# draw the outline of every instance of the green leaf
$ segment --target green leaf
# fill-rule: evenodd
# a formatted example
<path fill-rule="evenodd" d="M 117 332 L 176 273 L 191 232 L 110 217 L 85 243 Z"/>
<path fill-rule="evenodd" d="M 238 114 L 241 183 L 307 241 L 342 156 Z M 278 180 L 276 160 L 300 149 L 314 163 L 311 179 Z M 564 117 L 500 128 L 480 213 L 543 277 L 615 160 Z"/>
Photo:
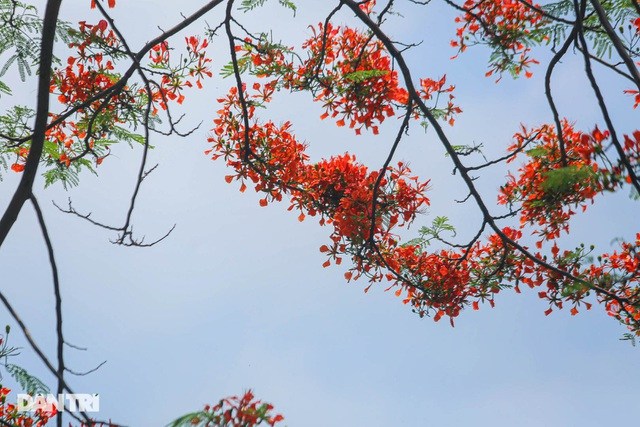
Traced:
<path fill-rule="evenodd" d="M 571 165 L 566 167 L 551 170 L 544 173 L 543 176 L 545 179 L 541 185 L 541 187 L 546 193 L 550 193 L 558 195 L 566 194 L 574 191 L 574 186 L 579 183 L 583 183 L 583 185 L 587 185 L 595 180 L 595 174 L 591 167 Z"/>
<path fill-rule="evenodd" d="M 267 0 L 243 0 L 241 5 L 238 9 L 246 13 L 256 8 L 263 6 Z M 295 5 L 292 1 L 286 0 L 279 0 L 280 5 L 293 11 L 294 13 L 294 17 L 297 9 Z"/>
<path fill-rule="evenodd" d="M 295 17 L 296 10 L 297 12 L 297 8 L 293 2 L 286 0 L 279 0 L 279 3 L 284 7 L 289 9 L 293 11 Z"/>
<path fill-rule="evenodd" d="M 382 70 L 362 70 L 354 72 L 343 75 L 343 78 L 355 82 L 361 82 L 371 78 L 382 76 L 388 74 L 388 71 Z"/>
<path fill-rule="evenodd" d="M 629 333 L 625 333 L 624 335 L 623 333 L 623 338 L 620 338 L 621 341 L 630 341 L 633 347 L 637 346 L 636 345 L 636 336 L 633 334 Z"/>
<path fill-rule="evenodd" d="M 0 94 L 5 93 L 3 94 L 11 95 L 11 91 L 10 87 L 1 81 L 0 82 Z"/>
<path fill-rule="evenodd" d="M 418 246 L 417 251 L 419 253 L 423 251 L 426 247 L 430 245 L 433 240 L 443 240 L 442 233 L 450 233 L 452 238 L 456 236 L 455 228 L 449 223 L 449 219 L 444 216 L 439 216 L 433 219 L 431 227 L 422 227 L 419 231 L 419 237 L 410 240 L 406 243 L 402 245 L 403 247 L 412 246 Z"/>
<path fill-rule="evenodd" d="M 537 147 L 526 151 L 526 154 L 531 157 L 538 158 L 546 156 L 547 152 L 548 152 L 546 148 L 541 147 Z"/>
<path fill-rule="evenodd" d="M 5 74 L 13 64 L 17 64 L 18 72 L 23 81 L 32 74 L 31 66 L 37 64 L 40 54 L 40 42 L 39 35 L 42 34 L 43 21 L 35 7 L 15 0 L 0 0 L 0 55 L 6 52 L 13 52 L 7 61 L 0 70 L 0 76 Z M 67 45 L 71 40 L 71 28 L 69 24 L 63 21 L 58 21 L 56 28 L 56 40 L 60 37 Z M 60 63 L 59 59 L 54 56 L 54 63 Z"/>
<path fill-rule="evenodd" d="M 144 145 L 145 141 L 145 137 L 143 135 L 134 133 L 123 127 L 117 126 L 113 126 L 112 133 L 115 138 L 131 143 L 131 142 L 135 142 Z M 103 142 L 105 141 L 100 141 Z"/>
<path fill-rule="evenodd" d="M 235 75 L 235 71 L 232 61 L 222 67 L 220 73 L 223 78 L 226 78 Z M 239 58 L 237 61 L 239 72 L 241 74 L 245 73 L 251 66 L 251 62 L 246 58 Z"/>
<path fill-rule="evenodd" d="M 50 393 L 50 389 L 39 379 L 31 375 L 22 367 L 12 364 L 6 364 L 5 367 L 9 373 L 20 385 L 25 392 L 29 394 L 46 394 Z"/>

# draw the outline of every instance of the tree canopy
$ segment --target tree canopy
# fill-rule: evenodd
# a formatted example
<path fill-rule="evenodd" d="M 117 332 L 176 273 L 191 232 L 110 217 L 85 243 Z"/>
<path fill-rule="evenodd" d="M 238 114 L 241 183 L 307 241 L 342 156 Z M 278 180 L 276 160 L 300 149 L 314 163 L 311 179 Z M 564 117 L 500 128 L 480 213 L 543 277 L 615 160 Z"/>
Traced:
<path fill-rule="evenodd" d="M 266 22 L 263 28 L 248 28 L 242 19 L 261 12 L 266 0 L 210 0 L 194 13 L 176 18 L 173 27 L 161 28 L 136 47 L 110 11 L 125 6 L 112 0 L 85 2 L 102 16 L 94 22 L 67 23 L 58 18 L 61 0 L 48 0 L 42 17 L 33 4 L 9 0 L 0 0 L 0 52 L 4 65 L 0 72 L 0 169 L 21 176 L 0 218 L 0 246 L 6 239 L 27 203 L 32 205 L 45 240 L 52 271 L 55 299 L 56 364 L 43 354 L 5 295 L 0 293 L 5 306 L 57 381 L 57 393 L 71 392 L 65 374 L 62 296 L 58 267 L 34 182 L 67 188 L 79 185 L 87 172 L 99 173 L 116 155 L 123 156 L 122 143 L 141 147 L 142 157 L 121 226 L 102 222 L 70 201 L 57 209 L 113 233 L 114 244 L 139 247 L 170 244 L 171 227 L 152 240 L 133 233 L 136 202 L 153 167 L 147 160 L 156 138 L 193 136 L 208 127 L 206 156 L 228 167 L 223 179 L 241 191 L 257 191 L 262 208 L 281 201 L 298 221 L 315 221 L 331 230 L 328 240 L 318 248 L 325 257 L 322 266 L 343 268 L 345 281 L 360 283 L 365 291 L 376 285 L 389 292 L 420 317 L 446 319 L 453 326 L 458 315 L 498 305 L 503 291 L 530 288 L 546 303 L 545 315 L 564 308 L 573 315 L 597 307 L 624 326 L 623 337 L 634 344 L 640 333 L 640 235 L 632 215 L 640 195 L 640 132 L 628 118 L 640 103 L 639 51 L 640 7 L 637 1 L 561 1 L 538 5 L 522 0 L 443 2 L 457 13 L 449 39 L 453 63 L 461 61 L 474 48 L 488 52 L 485 76 L 500 86 L 515 78 L 515 84 L 537 83 L 535 93 L 545 98 L 547 122 L 532 122 L 523 116 L 510 141 L 478 143 L 453 133 L 467 108 L 457 95 L 459 83 L 410 56 L 430 41 L 428 31 L 406 41 L 387 30 L 406 13 L 423 13 L 434 5 L 418 1 L 341 1 L 309 27 L 303 40 L 278 39 Z M 324 125 L 347 129 L 355 139 L 383 141 L 384 158 L 381 164 L 368 164 L 349 152 L 318 156 L 311 142 L 297 135 L 297 114 L 280 107 L 287 98 L 305 99 Z M 178 420 L 187 424 L 198 416 L 203 425 L 227 425 L 219 418 L 208 423 L 206 412 L 215 418 L 231 406 L 240 420 L 249 406 L 249 423 L 277 423 L 282 419 L 247 393 Z M 607 206 L 612 220 L 628 222 L 627 234 L 609 236 L 613 247 L 604 247 L 575 222 L 600 206 Z M 580 61 L 580 100 L 586 93 L 598 119 L 587 124 L 563 98 L 577 96 L 574 88 L 556 87 L 554 82 L 566 62 Z M 181 111 L 197 91 L 213 84 L 226 87 L 211 106 L 210 123 L 193 126 Z M 16 86 L 1 81 L 12 72 L 22 80 L 37 79 L 37 100 L 31 105 L 10 104 Z M 441 158 L 399 159 L 398 152 L 408 140 L 439 145 Z M 464 193 L 451 195 L 446 208 L 433 203 L 438 181 L 460 184 Z M 446 162 L 452 175 L 435 177 L 412 171 L 419 162 L 436 171 Z M 301 4 L 280 0 L 280 5 L 292 20 Z M 453 222 L 450 208 L 464 211 L 464 222 Z M 13 353 L 5 341 L 4 356 Z"/>

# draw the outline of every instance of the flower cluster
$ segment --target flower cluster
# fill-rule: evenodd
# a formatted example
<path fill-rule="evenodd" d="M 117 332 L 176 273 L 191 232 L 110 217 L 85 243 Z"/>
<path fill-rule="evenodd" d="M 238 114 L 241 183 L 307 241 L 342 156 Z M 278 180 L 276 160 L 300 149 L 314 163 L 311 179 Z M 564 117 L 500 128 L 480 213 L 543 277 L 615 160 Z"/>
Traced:
<path fill-rule="evenodd" d="M 213 75 L 208 66 L 213 61 L 205 55 L 208 44 L 207 38 L 203 40 L 195 36 L 185 37 L 187 56 L 181 55 L 176 64 L 172 66 L 169 43 L 165 41 L 153 47 L 149 54 L 152 70 L 162 76 L 159 83 L 155 84 L 152 90 L 151 98 L 154 104 L 154 114 L 157 113 L 156 102 L 163 110 L 167 110 L 167 104 L 169 100 L 182 104 L 185 98 L 182 90 L 186 87 L 194 87 L 191 78 L 195 78 L 195 83 L 198 88 L 202 88 L 202 79 Z"/>
<path fill-rule="evenodd" d="M 309 27 L 313 35 L 302 44 L 303 52 L 293 55 L 293 49 L 275 45 L 263 39 L 254 44 L 249 38 L 244 45 L 236 46 L 236 50 L 241 56 L 237 63 L 252 67 L 252 73 L 259 77 L 274 78 L 273 86 L 291 91 L 309 91 L 314 97 L 314 101 L 322 103 L 324 111 L 320 118 L 334 118 L 338 126 L 350 126 L 359 136 L 363 129 L 369 129 L 376 135 L 379 131 L 379 124 L 396 114 L 396 110 L 405 106 L 408 100 L 408 92 L 400 83 L 398 73 L 394 68 L 390 57 L 383 44 L 365 32 L 352 28 L 319 23 L 316 27 Z M 445 86 L 446 78 L 442 77 L 438 80 L 422 79 L 419 94 L 424 100 L 434 100 L 436 105 L 440 94 L 447 94 L 449 99 L 447 106 L 443 109 L 432 108 L 432 114 L 453 123 L 453 115 L 460 113 L 461 109 L 453 104 L 453 86 Z M 293 58 L 301 58 L 306 55 L 307 59 L 295 64 Z M 416 110 L 415 116 L 419 119 L 420 115 Z"/>
<path fill-rule="evenodd" d="M 519 75 L 524 69 L 526 77 L 531 77 L 532 73 L 526 69 L 539 62 L 529 56 L 531 49 L 526 45 L 532 40 L 538 41 L 546 37 L 539 32 L 547 23 L 538 5 L 530 6 L 516 0 L 468 0 L 461 6 L 465 13 L 454 20 L 461 25 L 456 32 L 457 39 L 451 42 L 451 46 L 459 48 L 459 52 L 463 52 L 469 44 L 472 37 L 473 44 L 487 44 L 494 50 L 490 62 L 490 69 L 485 75 L 489 76 L 495 73 L 501 74 L 505 71 L 509 71 L 514 75 Z"/>
<path fill-rule="evenodd" d="M 72 165 L 77 169 L 81 166 L 92 167 L 84 156 L 91 155 L 97 165 L 101 164 L 110 152 L 109 145 L 120 141 L 144 143 L 144 137 L 133 132 L 140 124 L 149 120 L 146 116 L 147 103 L 151 104 L 152 110 L 151 115 L 156 115 L 159 107 L 165 111 L 170 100 L 180 104 L 184 101 L 183 88 L 196 86 L 202 89 L 202 79 L 213 76 L 209 68 L 211 60 L 206 55 L 208 40 L 193 36 L 185 38 L 187 54 L 180 56 L 178 65 L 172 66 L 168 42 L 162 42 L 149 52 L 150 64 L 143 70 L 151 76 L 160 76 L 159 83 L 150 78 L 143 86 L 138 83 L 124 84 L 122 75 L 116 71 L 116 63 L 127 56 L 121 42 L 106 20 L 100 20 L 96 25 L 82 21 L 70 35 L 73 40 L 69 47 L 76 50 L 75 55 L 69 57 L 64 68 L 54 70 L 49 90 L 65 108 L 59 113 L 50 113 L 50 122 L 55 124 L 48 127 L 46 135 L 44 163 L 54 166 L 52 178 L 47 177 L 47 184 L 58 176 L 64 176 L 64 169 Z M 29 142 L 16 147 L 17 160 L 10 168 L 16 172 L 22 172 L 29 150 Z M 114 2 L 110 1 L 108 6 L 113 7 Z"/>
<path fill-rule="evenodd" d="M 429 182 L 421 183 L 410 174 L 410 169 L 401 162 L 395 167 L 389 167 L 381 177 L 379 171 L 368 171 L 367 167 L 357 162 L 355 156 L 346 154 L 311 164 L 305 152 L 306 145 L 299 142 L 291 132 L 291 124 L 287 122 L 278 127 L 271 121 L 263 123 L 254 117 L 256 105 L 248 105 L 247 112 L 248 129 L 245 125 L 238 88 L 233 87 L 227 96 L 218 100 L 223 106 L 214 122 L 216 126 L 208 140 L 214 145 L 207 153 L 214 159 L 224 158 L 228 165 L 235 169 L 235 174 L 226 176 L 227 183 L 237 180 L 241 183 L 240 191 L 245 191 L 247 182 L 253 183 L 255 190 L 264 194 L 259 204 L 265 206 L 272 201 L 280 201 L 286 193 L 291 199 L 290 210 L 295 209 L 301 211 L 298 217 L 301 222 L 307 216 L 319 216 L 321 225 L 333 225 L 332 244 L 321 249 L 340 264 L 342 254 L 348 253 L 357 258 L 362 258 L 358 253 L 362 246 L 373 240 L 390 244 L 397 244 L 391 230 L 396 226 L 408 226 L 415 218 L 420 209 L 428 204 L 428 200 L 424 195 Z M 270 102 L 274 82 L 263 85 L 255 82 L 250 92 L 245 85 L 242 90 L 248 99 L 263 103 Z M 376 192 L 376 202 L 375 213 L 372 203 Z M 370 268 L 362 264 L 362 270 Z M 331 264 L 329 259 L 324 266 Z"/>
<path fill-rule="evenodd" d="M 386 117 L 394 116 L 394 105 L 407 103 L 407 91 L 399 85 L 397 71 L 392 69 L 392 63 L 381 42 L 372 40 L 370 35 L 348 27 L 335 27 L 328 22 L 326 28 L 320 23 L 317 28 L 311 27 L 313 36 L 301 46 L 308 51 L 309 58 L 286 80 L 292 87 L 301 89 L 309 87 L 313 88 L 316 96 L 315 100 L 321 102 L 325 110 L 322 117 L 336 118 L 338 126 L 348 125 L 359 133 L 362 128 L 371 128 L 374 134 L 379 132 L 376 123 L 382 123 Z"/>
<path fill-rule="evenodd" d="M 288 195 L 291 201 L 290 210 L 299 210 L 298 220 L 302 221 L 308 216 L 320 216 L 320 225 L 332 225 L 331 242 L 319 248 L 328 258 L 323 265 L 340 264 L 345 255 L 351 257 L 353 265 L 344 275 L 349 280 L 365 277 L 373 283 L 387 279 L 406 290 L 407 298 L 422 314 L 434 310 L 436 321 L 444 315 L 455 317 L 467 301 L 469 268 L 460 264 L 459 255 L 445 253 L 429 255 L 401 245 L 394 227 L 409 227 L 416 217 L 430 202 L 425 195 L 429 182 L 420 182 L 403 161 L 382 171 L 371 171 L 348 153 L 310 164 L 305 146 L 294 137 L 290 121 L 278 126 L 271 121 L 262 122 L 255 117 L 256 106 L 267 106 L 276 90 L 283 88 L 290 91 L 310 91 L 325 110 L 321 118 L 334 117 L 338 126 L 349 125 L 359 135 L 362 129 L 371 129 L 374 134 L 378 133 L 378 125 L 408 103 L 408 92 L 401 86 L 389 56 L 382 43 L 355 29 L 319 24 L 311 36 L 302 46 L 309 58 L 297 64 L 287 58 L 298 58 L 304 55 L 292 55 L 291 49 L 270 43 L 262 38 L 255 43 L 248 39 L 235 49 L 238 67 L 268 81 L 231 88 L 226 97 L 217 100 L 224 107 L 218 111 L 211 137 L 212 148 L 206 152 L 214 159 L 223 158 L 236 173 L 225 177 L 227 182 L 240 181 L 240 191 L 245 191 L 249 182 L 265 196 L 260 200 L 261 207 Z M 448 105 L 442 109 L 432 108 L 434 115 L 452 124 L 460 109 L 453 104 L 452 86 L 443 77 L 436 80 L 427 78 L 421 80 L 418 94 L 423 100 L 437 102 L 441 95 L 448 95 Z M 415 119 L 422 117 L 416 112 L 411 112 Z"/>
<path fill-rule="evenodd" d="M 528 161 L 518 171 L 517 178 L 509 173 L 508 182 L 500 189 L 499 203 L 513 206 L 517 204 L 522 206 L 519 212 L 521 224 L 531 224 L 538 227 L 536 231 L 544 240 L 559 238 L 561 231 L 569 232 L 569 220 L 575 213 L 576 208 L 586 210 L 588 204 L 593 203 L 593 198 L 604 189 L 597 176 L 599 168 L 593 157 L 596 151 L 602 152 L 602 141 L 609 135 L 596 130 L 593 136 L 574 130 L 573 125 L 563 120 L 562 137 L 564 149 L 561 149 L 555 127 L 548 125 L 529 130 L 525 129 L 514 136 L 516 143 L 508 148 L 515 154 L 524 149 L 526 143 Z M 513 161 L 518 157 L 514 156 L 508 161 Z"/>
<path fill-rule="evenodd" d="M 115 125 L 126 123 L 130 118 L 130 114 L 122 113 L 129 110 L 133 100 L 131 95 L 125 92 L 115 95 L 107 103 L 96 94 L 107 94 L 120 77 L 114 70 L 114 60 L 121 55 L 108 53 L 119 51 L 120 42 L 105 20 L 101 20 L 95 26 L 82 21 L 73 36 L 77 41 L 71 43 L 70 47 L 77 50 L 76 56 L 69 56 L 66 68 L 55 70 L 51 81 L 50 92 L 58 95 L 57 99 L 65 107 L 65 111 L 77 109 L 73 120 L 65 120 L 47 129 L 47 136 L 49 161 L 57 162 L 68 167 L 72 161 L 83 157 L 89 153 L 93 154 L 98 165 L 108 153 L 108 147 L 103 141 Z M 50 114 L 51 121 L 56 121 L 61 114 Z"/>
<path fill-rule="evenodd" d="M 517 176 L 509 174 L 507 183 L 501 187 L 498 202 L 509 206 L 520 218 L 520 231 L 530 226 L 539 238 L 535 244 L 540 250 L 545 242 L 551 243 L 550 254 L 534 253 L 535 258 L 545 261 L 549 266 L 540 266 L 521 254 L 514 265 L 518 271 L 512 278 L 533 287 L 546 285 L 546 290 L 538 292 L 540 297 L 549 301 L 551 306 L 561 308 L 567 302 L 572 305 L 571 313 L 576 314 L 584 298 L 595 292 L 600 302 L 604 303 L 609 314 L 628 326 L 634 333 L 640 333 L 640 288 L 639 284 L 640 260 L 638 253 L 640 233 L 634 243 L 622 242 L 619 250 L 602 254 L 595 263 L 591 255 L 593 248 L 588 251 L 582 246 L 572 250 L 563 250 L 557 245 L 562 233 L 569 233 L 570 220 L 578 211 L 585 211 L 597 195 L 617 189 L 632 182 L 631 174 L 637 174 L 640 149 L 640 130 L 625 136 L 621 149 L 627 162 L 621 159 L 611 160 L 607 154 L 612 145 L 610 132 L 596 127 L 590 132 L 579 132 L 566 120 L 561 120 L 562 128 L 560 133 L 550 124 L 514 135 L 516 143 L 510 147 L 512 162 L 523 151 L 528 159 L 519 169 Z M 588 309 L 592 305 L 584 302 Z"/>
<path fill-rule="evenodd" d="M 201 427 L 252 427 L 260 425 L 264 423 L 272 427 L 285 419 L 281 414 L 272 414 L 273 405 L 256 400 L 251 390 L 249 390 L 240 397 L 234 396 L 223 399 L 216 405 L 206 405 L 203 411 L 196 414 L 191 414 L 185 417 L 185 421 L 189 421 L 191 425 Z"/>
<path fill-rule="evenodd" d="M 56 416 L 57 412 L 54 407 L 53 412 L 47 412 L 40 409 L 37 410 L 32 413 L 22 411 L 18 411 L 18 406 L 7 402 L 7 398 L 11 390 L 5 387 L 0 384 L 0 424 L 21 427 L 38 427 L 45 426 L 49 421 L 51 419 Z"/>

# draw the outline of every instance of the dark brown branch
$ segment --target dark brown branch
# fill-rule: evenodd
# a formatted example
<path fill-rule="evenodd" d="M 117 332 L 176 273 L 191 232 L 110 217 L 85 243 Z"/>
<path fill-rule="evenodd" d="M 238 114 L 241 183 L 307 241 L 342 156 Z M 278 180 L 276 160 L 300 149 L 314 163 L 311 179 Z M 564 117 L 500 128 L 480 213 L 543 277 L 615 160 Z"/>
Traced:
<path fill-rule="evenodd" d="M 91 212 L 87 214 L 81 214 L 75 210 L 75 209 L 72 205 L 71 199 L 69 197 L 68 202 L 68 209 L 63 209 L 57 204 L 53 200 L 52 202 L 55 207 L 63 213 L 72 214 L 86 220 L 87 221 L 94 225 L 108 230 L 115 231 L 120 231 L 121 228 L 105 225 L 94 220 L 89 217 L 93 214 Z"/>
<path fill-rule="evenodd" d="M 85 376 L 96 371 L 100 368 L 105 364 L 106 364 L 106 361 L 104 361 L 94 368 L 84 372 L 77 372 L 72 370 L 68 368 L 65 368 L 65 370 L 73 375 L 78 376 Z"/>
<path fill-rule="evenodd" d="M 634 60 L 629 55 L 624 45 L 611 25 L 601 4 L 598 0 L 589 0 L 599 18 L 601 24 L 607 34 L 618 54 L 626 65 L 630 75 L 632 76 L 634 82 L 640 91 L 640 73 L 635 64 Z M 585 47 L 586 50 L 586 44 L 582 43 Z"/>
<path fill-rule="evenodd" d="M 43 150 L 49 110 L 50 71 L 52 67 L 53 55 L 53 49 L 56 27 L 61 0 L 49 0 L 46 6 L 43 24 L 41 43 L 41 49 L 39 61 L 37 106 L 31 147 L 26 161 L 24 170 L 20 181 L 9 204 L 0 220 L 0 246 L 1 246 L 16 220 L 24 204 L 30 198 L 38 166 Z"/>
<path fill-rule="evenodd" d="M 506 155 L 493 160 L 487 161 L 485 163 L 475 166 L 467 166 L 467 171 L 473 171 L 483 169 L 490 166 L 509 160 L 513 158 L 520 153 L 532 142 L 536 139 L 540 132 L 537 132 L 532 136 L 524 143 L 519 147 L 512 152 Z"/>
<path fill-rule="evenodd" d="M 535 11 L 546 18 L 550 19 L 550 20 L 565 24 L 569 26 L 575 26 L 576 22 L 574 21 L 567 20 L 563 18 L 558 17 L 531 3 L 524 0 L 518 0 L 518 2 L 524 5 L 528 8 Z"/>
<path fill-rule="evenodd" d="M 624 166 L 631 179 L 631 183 L 640 195 L 640 182 L 634 168 L 624 150 L 623 146 L 618 138 L 617 133 L 609 113 L 602 93 L 594 75 L 592 70 L 590 58 L 588 54 L 588 49 L 584 33 L 579 26 L 579 36 L 582 47 L 586 73 L 598 102 L 599 107 L 601 111 L 607 127 L 610 133 L 612 142 L 618 154 L 620 161 Z M 638 70 L 634 67 L 637 75 Z M 591 0 L 593 1 L 597 2 L 597 0 Z M 615 38 L 618 36 L 614 34 Z M 584 2 L 587 0 L 581 0 Z"/>
<path fill-rule="evenodd" d="M 161 237 L 149 243 L 144 243 L 145 237 L 139 239 L 133 238 L 133 231 L 130 224 L 120 227 L 110 226 L 94 220 L 90 217 L 92 213 L 84 214 L 79 213 L 73 206 L 71 200 L 69 199 L 67 209 L 62 208 L 54 202 L 52 202 L 61 212 L 74 215 L 87 221 L 94 225 L 107 230 L 119 232 L 120 234 L 116 240 L 111 240 L 112 243 L 122 245 L 124 246 L 147 247 L 153 246 L 167 238 L 175 228 L 177 224 L 175 224 Z M 142 180 L 147 176 L 143 175 Z"/>
<path fill-rule="evenodd" d="M 410 98 L 407 103 L 405 116 L 395 138 L 394 142 L 374 184 L 372 197 L 371 216 L 371 222 L 368 243 L 376 246 L 374 239 L 374 234 L 376 223 L 376 214 L 378 193 L 380 188 L 381 183 L 394 156 L 395 152 L 401 141 L 403 135 L 407 130 L 409 125 L 409 121 L 412 115 L 411 113 L 413 108 L 413 100 Z"/>
<path fill-rule="evenodd" d="M 612 71 L 629 80 L 634 83 L 633 77 L 621 70 L 617 66 L 625 63 L 622 62 L 615 64 L 610 63 L 605 61 L 601 58 L 589 52 L 585 52 L 579 44 L 576 49 L 582 53 L 588 55 L 590 59 L 604 66 Z"/>
<path fill-rule="evenodd" d="M 231 27 L 232 16 L 233 0 L 228 0 L 225 16 L 225 31 L 227 35 L 234 73 L 238 95 L 242 110 L 242 118 L 244 125 L 244 148 L 243 159 L 246 163 L 250 161 L 249 157 L 251 153 L 250 144 L 250 130 L 248 109 L 243 88 L 243 84 L 235 50 L 235 43 L 233 33 Z"/>
<path fill-rule="evenodd" d="M 255 162 L 262 164 L 268 169 L 268 166 L 260 156 L 255 153 L 251 148 L 251 141 L 249 117 L 249 103 L 245 96 L 244 85 L 238 64 L 238 60 L 235 48 L 235 40 L 237 40 L 233 33 L 231 26 L 231 22 L 236 22 L 231 13 L 233 0 L 229 0 L 226 11 L 224 26 L 228 40 L 234 75 L 240 106 L 242 113 L 242 120 L 244 128 L 242 161 L 246 162 L 251 169 L 262 177 L 267 177 L 267 174 L 258 167 Z M 297 184 L 278 180 L 286 190 L 305 191 L 295 186 Z"/>
<path fill-rule="evenodd" d="M 552 113 L 556 127 L 556 131 L 558 138 L 558 143 L 561 156 L 561 160 L 563 167 L 567 167 L 567 156 L 566 152 L 562 126 L 560 120 L 559 114 L 552 95 L 551 88 L 551 79 L 553 71 L 555 67 L 566 53 L 570 45 L 574 43 L 578 30 L 580 24 L 576 24 L 573 28 L 569 36 L 565 41 L 558 52 L 552 58 L 545 74 L 545 93 L 547 101 Z M 582 17 L 584 12 L 580 13 L 576 9 L 576 15 Z M 577 21 L 581 22 L 580 17 Z"/>
<path fill-rule="evenodd" d="M 64 355 L 64 339 L 62 327 L 62 301 L 58 271 L 52 244 L 44 219 L 43 213 L 35 196 L 32 193 L 30 199 L 35 210 L 40 228 L 42 232 L 48 254 L 50 266 L 52 271 L 55 301 L 56 325 L 56 332 L 57 354 L 58 363 L 57 372 L 57 395 L 61 394 L 64 390 L 64 374 L 65 370 Z M 62 427 L 62 417 L 58 417 L 57 422 L 58 427 Z"/>

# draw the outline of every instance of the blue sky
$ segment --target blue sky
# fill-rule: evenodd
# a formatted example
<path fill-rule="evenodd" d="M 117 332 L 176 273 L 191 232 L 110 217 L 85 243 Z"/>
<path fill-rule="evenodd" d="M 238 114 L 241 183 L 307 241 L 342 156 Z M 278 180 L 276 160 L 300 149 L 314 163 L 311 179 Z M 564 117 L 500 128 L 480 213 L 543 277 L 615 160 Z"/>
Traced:
<path fill-rule="evenodd" d="M 116 247 L 107 242 L 113 235 L 56 210 L 49 200 L 64 204 L 70 196 L 77 208 L 106 223 L 121 223 L 133 186 L 141 150 L 121 147 L 99 167 L 99 178 L 85 173 L 80 186 L 68 192 L 59 187 L 37 190 L 52 235 L 63 285 L 66 339 L 88 351 L 65 350 L 72 370 L 87 371 L 106 359 L 108 363 L 90 376 L 70 379 L 77 392 L 100 393 L 101 416 L 131 426 L 162 426 L 180 415 L 249 388 L 284 415 L 287 426 L 569 426 L 634 425 L 640 375 L 639 350 L 617 339 L 625 332 L 598 306 L 573 318 L 567 310 L 544 317 L 546 306 L 533 289 L 499 294 L 496 307 L 461 313 L 452 329 L 448 323 L 420 319 L 382 286 L 363 294 L 365 282 L 344 282 L 344 267 L 321 268 L 324 257 L 317 249 L 328 240 L 329 229 L 319 227 L 311 218 L 300 224 L 285 203 L 260 208 L 258 195 L 224 183 L 225 166 L 202 155 L 217 107 L 215 101 L 232 83 L 215 76 L 202 91 L 188 94 L 185 122 L 202 128 L 187 138 L 154 139 L 150 162 L 161 166 L 144 183 L 135 217 L 135 231 L 152 239 L 177 224 L 175 232 L 162 244 L 146 249 Z M 535 125 L 550 119 L 543 95 L 543 66 L 531 80 L 505 78 L 498 86 L 484 76 L 487 51 L 471 49 L 455 61 L 447 42 L 454 35 L 453 13 L 436 4 L 423 8 L 403 9 L 404 17 L 391 19 L 388 31 L 404 42 L 425 41 L 408 55 L 417 77 L 448 75 L 463 111 L 455 127 L 445 129 L 457 143 L 484 142 L 490 155 L 501 154 L 522 121 Z M 31 208 L 26 207 L 0 252 L 1 289 L 21 313 L 34 336 L 52 358 L 55 353 L 52 286 L 45 248 Z M 274 102 L 271 117 L 292 121 L 299 137 L 310 143 L 313 157 L 349 151 L 378 168 L 385 156 L 397 123 L 391 119 L 379 138 L 361 137 L 317 118 L 322 112 L 304 96 L 284 96 Z M 473 232 L 478 219 L 470 205 L 462 208 L 454 202 L 467 194 L 433 135 L 415 127 L 397 155 L 423 177 L 432 178 L 431 209 L 420 225 L 429 223 L 434 215 L 450 216 L 462 236 Z M 135 47 L 176 22 L 180 14 L 195 10 L 199 1 L 161 2 L 120 0 L 114 14 Z M 606 252 L 611 239 L 637 231 L 633 205 L 624 195 L 592 209 L 572 225 L 576 241 L 595 242 Z M 241 18 L 255 31 L 274 29 L 274 37 L 301 39 L 310 33 L 306 26 L 322 20 L 330 2 L 300 2 L 297 17 L 273 5 Z M 566 115 L 587 127 L 599 122 L 578 61 L 565 61 L 556 78 L 559 102 Z M 622 86 L 610 81 L 617 118 L 627 133 L 638 119 L 629 99 L 617 96 Z M 92 21 L 84 0 L 63 2 L 63 19 Z M 491 201 L 506 171 L 499 168 L 481 177 L 481 188 Z M 18 362 L 44 379 L 52 379 L 26 347 Z M 7 172 L 0 184 L 0 206 L 5 206 L 16 184 L 18 176 Z M 14 83 L 15 102 L 30 103 L 35 95 L 31 85 Z M 16 327 L 10 336 L 14 345 L 27 346 Z M 0 320 L 12 324 L 7 311 L 1 309 Z M 342 13 L 334 22 L 350 22 L 350 16 Z M 220 67 L 228 60 L 222 57 L 213 67 Z M 206 20 L 215 25 L 220 14 Z M 3 96 L 2 108 L 12 101 Z"/>

